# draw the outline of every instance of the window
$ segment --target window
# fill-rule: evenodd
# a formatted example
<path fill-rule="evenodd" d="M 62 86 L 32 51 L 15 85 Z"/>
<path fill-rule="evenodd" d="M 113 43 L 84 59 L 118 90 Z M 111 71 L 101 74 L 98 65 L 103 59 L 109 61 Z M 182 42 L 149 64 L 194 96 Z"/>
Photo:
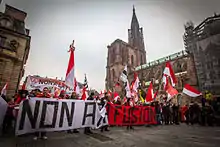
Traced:
<path fill-rule="evenodd" d="M 6 37 L 2 36 L 0 36 L 0 46 L 4 46 L 6 39 Z"/>
<path fill-rule="evenodd" d="M 133 67 L 134 63 L 134 58 L 132 54 L 131 56 L 131 64 Z"/>

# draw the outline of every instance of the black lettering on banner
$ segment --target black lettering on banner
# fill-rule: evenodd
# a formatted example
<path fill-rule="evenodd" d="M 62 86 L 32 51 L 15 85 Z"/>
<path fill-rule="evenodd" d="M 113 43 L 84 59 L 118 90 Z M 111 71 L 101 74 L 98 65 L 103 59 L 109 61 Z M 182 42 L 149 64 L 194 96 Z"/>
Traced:
<path fill-rule="evenodd" d="M 125 107 L 124 106 L 123 113 L 123 122 L 124 124 L 129 123 L 130 123 L 130 108 L 132 107 L 128 107 L 128 113 L 125 112 L 127 112 L 127 108 Z M 126 116 L 127 114 L 128 118 Z M 126 118 L 127 118 L 127 119 L 126 120 Z"/>
<path fill-rule="evenodd" d="M 95 117 L 96 107 L 96 103 L 94 102 L 85 102 L 84 116 L 83 117 L 82 125 L 85 125 L 86 119 L 88 117 L 92 117 L 92 125 L 96 124 L 95 123 Z M 89 106 L 91 105 L 93 108 L 93 109 L 92 113 L 87 113 L 88 107 Z"/>
<path fill-rule="evenodd" d="M 38 116 L 39 112 L 40 101 L 38 99 L 36 102 L 34 108 L 34 114 L 32 113 L 31 108 L 29 104 L 29 100 L 24 100 L 23 102 L 22 113 L 21 111 L 21 116 L 19 124 L 19 130 L 23 130 L 25 121 L 26 113 L 30 121 L 32 129 L 35 129 Z"/>
<path fill-rule="evenodd" d="M 151 122 L 151 118 L 150 118 L 152 114 L 152 110 L 149 107 L 145 107 L 143 111 L 143 120 L 144 122 L 148 123 L 148 122 Z M 148 115 L 146 115 L 147 113 Z M 147 117 L 147 118 L 146 117 Z M 146 120 L 147 119 L 147 120 Z"/>
<path fill-rule="evenodd" d="M 115 106 L 114 121 L 114 123 L 116 123 L 116 119 L 119 114 L 120 114 L 118 110 L 123 108 L 121 107 L 123 106 Z"/>
<path fill-rule="evenodd" d="M 56 121 L 57 117 L 58 106 L 59 102 L 57 101 L 43 101 L 43 105 L 41 117 L 40 124 L 39 128 L 55 128 Z M 48 105 L 54 105 L 54 111 L 52 120 L 52 124 L 49 124 L 45 125 L 46 110 L 47 110 Z"/>
<path fill-rule="evenodd" d="M 61 111 L 60 119 L 59 126 L 60 127 L 64 126 L 63 125 L 64 117 L 64 112 L 66 112 L 67 122 L 68 120 L 68 126 L 72 126 L 73 117 L 75 108 L 75 102 L 72 102 L 71 105 L 71 110 L 70 112 L 67 104 L 67 102 L 62 102 Z"/>
<path fill-rule="evenodd" d="M 107 113 L 108 108 L 107 107 L 109 107 L 108 103 L 105 107 L 106 107 L 106 111 L 105 116 L 106 117 L 100 117 L 100 118 L 97 123 L 97 127 L 101 125 L 101 121 L 102 122 L 105 124 L 107 122 L 106 119 L 107 117 L 106 116 L 108 116 L 108 111 Z M 102 108 L 99 104 L 98 107 L 99 105 L 99 110 L 103 109 Z"/>
<path fill-rule="evenodd" d="M 133 123 L 137 123 L 138 119 L 134 112 L 137 110 L 139 110 L 139 109 L 135 107 L 131 107 L 130 110 L 131 116 L 131 120 L 132 118 L 131 123 L 135 124 Z"/>

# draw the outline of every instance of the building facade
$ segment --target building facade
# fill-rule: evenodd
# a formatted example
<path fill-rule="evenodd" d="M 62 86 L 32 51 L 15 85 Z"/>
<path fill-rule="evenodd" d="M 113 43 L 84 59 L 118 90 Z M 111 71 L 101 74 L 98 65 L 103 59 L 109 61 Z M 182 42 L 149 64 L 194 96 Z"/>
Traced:
<path fill-rule="evenodd" d="M 126 64 L 128 68 L 128 72 L 133 72 L 137 66 L 141 65 L 146 63 L 146 54 L 144 42 L 143 33 L 143 28 L 140 28 L 138 20 L 135 12 L 135 8 L 133 8 L 133 14 L 131 23 L 131 27 L 128 31 L 128 43 L 119 39 L 117 39 L 110 45 L 107 46 L 108 50 L 107 62 L 106 71 L 106 77 L 105 82 L 106 89 L 111 90 L 113 91 L 116 83 L 118 80 Z"/>
<path fill-rule="evenodd" d="M 220 15 L 214 14 L 214 16 L 210 17 L 209 17 L 197 26 L 195 28 L 192 22 L 188 22 L 185 26 L 184 41 L 186 50 L 191 54 L 193 55 L 193 59 L 195 63 L 195 66 L 198 80 L 199 88 L 202 91 L 209 90 L 212 94 L 220 96 Z"/>
<path fill-rule="evenodd" d="M 24 66 L 26 63 L 29 54 L 31 37 L 29 35 L 29 30 L 25 28 L 25 19 L 27 15 L 26 13 L 22 11 L 8 5 L 6 5 L 4 13 L 0 12 L 0 90 L 7 83 L 8 83 L 7 94 L 8 97 L 10 97 L 15 94 L 15 93 L 18 89 L 20 81 L 24 74 Z"/>

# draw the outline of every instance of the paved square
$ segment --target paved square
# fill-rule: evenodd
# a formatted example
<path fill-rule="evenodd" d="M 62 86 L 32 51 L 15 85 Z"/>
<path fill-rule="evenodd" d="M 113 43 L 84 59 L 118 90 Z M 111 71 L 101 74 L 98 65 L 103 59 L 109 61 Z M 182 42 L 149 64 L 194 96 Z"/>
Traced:
<path fill-rule="evenodd" d="M 172 125 L 168 126 L 155 126 L 147 127 L 143 126 L 139 127 L 135 127 L 135 130 L 129 130 L 131 131 L 126 130 L 126 127 L 110 127 L 111 131 L 102 133 L 98 130 L 94 131 L 95 133 L 92 135 L 83 135 L 83 130 L 78 134 L 68 134 L 65 132 L 48 133 L 48 140 L 44 141 L 43 140 L 33 141 L 31 135 L 15 138 L 0 138 L 0 146 L 3 147 L 64 147 L 143 147 L 147 146 L 154 147 L 200 147 L 198 146 L 211 147 L 220 146 L 220 127 L 208 127 L 192 126 L 188 126 L 183 124 L 179 126 Z"/>

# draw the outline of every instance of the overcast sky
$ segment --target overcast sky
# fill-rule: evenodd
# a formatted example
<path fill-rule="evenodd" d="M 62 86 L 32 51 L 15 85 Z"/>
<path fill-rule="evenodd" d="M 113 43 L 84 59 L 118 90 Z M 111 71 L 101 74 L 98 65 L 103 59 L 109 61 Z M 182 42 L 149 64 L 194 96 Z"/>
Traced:
<path fill-rule="evenodd" d="M 130 26 L 132 15 L 132 5 L 135 5 L 137 17 L 140 25 L 144 30 L 144 38 L 147 55 L 147 61 L 152 61 L 176 52 L 183 50 L 183 43 L 182 36 L 184 32 L 184 25 L 188 20 L 192 20 L 197 25 L 207 17 L 213 15 L 215 12 L 220 13 L 220 0 L 4 0 L 0 7 L 3 12 L 5 3 L 27 12 L 28 16 L 26 20 L 26 27 L 30 29 L 31 41 L 31 49 L 26 69 L 25 75 L 32 75 L 37 74 L 41 76 L 56 77 L 61 77 L 65 78 L 65 75 L 69 57 L 67 51 L 73 39 L 75 40 L 76 51 L 75 52 L 75 59 L 76 77 L 78 81 L 83 82 L 85 72 L 90 86 L 99 90 L 104 89 L 106 67 L 107 45 L 111 44 L 115 39 L 119 38 L 127 42 L 128 38 L 127 30 Z"/>

